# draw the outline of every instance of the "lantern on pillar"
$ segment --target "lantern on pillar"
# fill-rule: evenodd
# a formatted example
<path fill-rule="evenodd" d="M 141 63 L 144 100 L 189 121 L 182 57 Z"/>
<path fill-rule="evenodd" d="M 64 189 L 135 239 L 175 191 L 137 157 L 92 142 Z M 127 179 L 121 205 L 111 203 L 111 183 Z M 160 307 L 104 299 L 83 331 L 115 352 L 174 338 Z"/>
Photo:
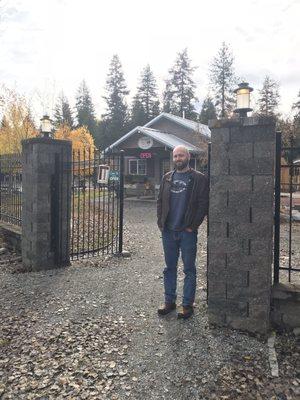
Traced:
<path fill-rule="evenodd" d="M 250 94 L 253 90 L 253 88 L 248 86 L 250 85 L 246 82 L 243 82 L 238 85 L 238 88 L 233 91 L 236 95 L 236 108 L 234 112 L 239 114 L 240 117 L 247 117 L 247 113 L 253 110 L 250 107 Z"/>
<path fill-rule="evenodd" d="M 52 131 L 53 127 L 52 122 L 48 115 L 44 115 L 41 119 L 41 124 L 40 129 L 42 137 L 45 137 L 50 138 L 52 134 Z"/>

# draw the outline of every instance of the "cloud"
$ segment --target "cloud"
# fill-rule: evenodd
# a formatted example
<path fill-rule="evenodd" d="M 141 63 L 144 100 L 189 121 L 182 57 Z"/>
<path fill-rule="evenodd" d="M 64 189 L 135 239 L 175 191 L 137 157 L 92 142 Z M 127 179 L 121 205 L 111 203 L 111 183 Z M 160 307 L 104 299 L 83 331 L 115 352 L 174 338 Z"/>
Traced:
<path fill-rule="evenodd" d="M 246 42 L 253 42 L 255 40 L 254 36 L 249 34 L 246 30 L 239 26 L 236 26 L 235 29 L 236 32 L 244 38 Z"/>

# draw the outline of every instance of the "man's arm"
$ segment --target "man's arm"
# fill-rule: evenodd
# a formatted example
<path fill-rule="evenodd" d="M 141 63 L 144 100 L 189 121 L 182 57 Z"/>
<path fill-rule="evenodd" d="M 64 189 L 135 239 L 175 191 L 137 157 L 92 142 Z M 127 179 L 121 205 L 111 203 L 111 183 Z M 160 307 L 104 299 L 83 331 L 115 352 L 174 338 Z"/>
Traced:
<path fill-rule="evenodd" d="M 189 227 L 193 230 L 197 230 L 199 226 L 200 226 L 208 212 L 209 198 L 209 187 L 207 178 L 203 175 L 203 182 L 200 189 L 198 196 L 197 206 L 195 218 L 191 227 Z"/>
<path fill-rule="evenodd" d="M 162 230 L 161 222 L 162 210 L 162 195 L 163 191 L 164 179 L 162 179 L 159 190 L 157 201 L 157 224 L 160 230 Z"/>

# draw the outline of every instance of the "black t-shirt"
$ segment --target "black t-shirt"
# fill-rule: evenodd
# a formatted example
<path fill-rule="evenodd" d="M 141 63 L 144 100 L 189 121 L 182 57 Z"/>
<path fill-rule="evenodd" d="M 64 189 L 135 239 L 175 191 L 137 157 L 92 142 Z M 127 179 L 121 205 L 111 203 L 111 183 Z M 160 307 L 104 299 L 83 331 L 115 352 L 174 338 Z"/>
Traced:
<path fill-rule="evenodd" d="M 180 231 L 186 228 L 184 225 L 184 219 L 188 201 L 187 194 L 188 185 L 190 178 L 190 171 L 182 173 L 176 172 L 173 174 L 173 178 L 171 184 L 170 200 L 170 204 L 168 216 L 166 222 L 168 229 L 176 231 Z"/>

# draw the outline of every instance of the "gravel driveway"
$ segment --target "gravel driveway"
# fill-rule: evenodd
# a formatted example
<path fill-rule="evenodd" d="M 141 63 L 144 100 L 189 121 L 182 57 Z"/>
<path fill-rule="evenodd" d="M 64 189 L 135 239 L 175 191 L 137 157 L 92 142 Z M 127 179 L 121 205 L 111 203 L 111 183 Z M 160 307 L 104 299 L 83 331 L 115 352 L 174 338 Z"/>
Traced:
<path fill-rule="evenodd" d="M 163 319 L 157 316 L 157 307 L 163 300 L 163 288 L 162 271 L 164 263 L 159 234 L 155 222 L 155 203 L 127 202 L 125 213 L 125 249 L 131 252 L 131 258 L 120 259 L 108 257 L 104 259 L 93 258 L 86 261 L 77 261 L 67 269 L 34 273 L 15 273 L 20 266 L 15 254 L 2 255 L 0 274 L 1 303 L 0 318 L 0 399 L 125 399 L 142 400 L 167 399 L 171 400 L 192 399 L 296 399 L 299 393 L 299 344 L 294 336 L 286 334 L 277 338 L 280 377 L 271 379 L 268 363 L 268 349 L 265 338 L 224 329 L 213 328 L 208 325 L 206 311 L 206 278 L 204 265 L 206 261 L 206 226 L 202 227 L 199 234 L 198 269 L 198 286 L 195 315 L 188 321 L 177 320 L 175 313 Z M 183 276 L 179 273 L 179 294 L 182 288 Z"/>

